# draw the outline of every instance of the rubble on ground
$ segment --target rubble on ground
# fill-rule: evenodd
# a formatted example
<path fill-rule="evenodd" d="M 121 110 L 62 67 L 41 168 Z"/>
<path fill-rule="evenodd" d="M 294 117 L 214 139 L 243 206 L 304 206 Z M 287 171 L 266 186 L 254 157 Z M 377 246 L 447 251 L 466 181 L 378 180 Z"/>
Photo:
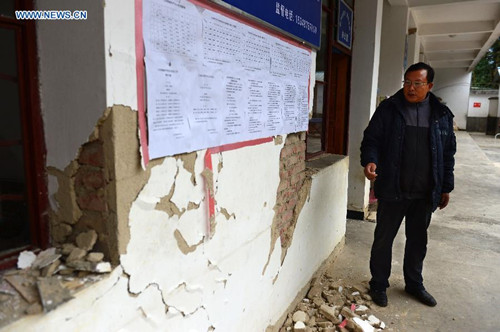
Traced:
<path fill-rule="evenodd" d="M 369 293 L 369 287 L 367 282 L 355 285 L 348 285 L 332 278 L 327 274 L 312 281 L 311 286 L 306 296 L 287 317 L 279 332 L 334 332 L 338 331 L 343 332 L 375 332 L 384 330 L 386 326 L 383 322 L 371 313 L 372 302 Z"/>
<path fill-rule="evenodd" d="M 37 253 L 30 251 L 23 251 L 18 255 L 17 269 L 8 270 L 0 274 L 0 327 L 25 315 L 37 314 L 50 311 L 73 298 L 73 294 L 84 286 L 102 279 L 101 274 L 111 272 L 111 263 L 104 261 L 104 253 L 92 251 L 97 239 L 97 233 L 92 230 L 77 236 L 75 243 L 65 243 L 59 248 L 50 248 Z"/>

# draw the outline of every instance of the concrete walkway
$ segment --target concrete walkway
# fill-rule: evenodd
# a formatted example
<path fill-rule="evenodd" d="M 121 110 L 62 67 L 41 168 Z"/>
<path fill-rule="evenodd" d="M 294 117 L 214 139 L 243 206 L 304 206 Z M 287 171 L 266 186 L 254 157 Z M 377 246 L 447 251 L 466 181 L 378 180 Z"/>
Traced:
<path fill-rule="evenodd" d="M 399 331 L 500 331 L 500 140 L 484 134 L 457 132 L 458 151 L 456 156 L 455 179 L 455 189 L 452 193 L 449 206 L 443 210 L 439 210 L 434 214 L 429 231 L 428 253 L 424 266 L 424 283 L 429 292 L 434 295 L 438 303 L 435 308 L 428 307 L 407 296 L 405 292 L 402 271 L 404 244 L 404 224 L 401 228 L 394 244 L 392 272 L 388 291 L 389 305 L 384 309 L 373 304 L 372 312 L 387 324 L 386 330 Z M 330 273 L 343 281 L 346 285 L 369 280 L 370 276 L 368 267 L 369 255 L 375 224 L 364 221 L 348 220 L 345 247 L 333 266 L 329 267 Z"/>

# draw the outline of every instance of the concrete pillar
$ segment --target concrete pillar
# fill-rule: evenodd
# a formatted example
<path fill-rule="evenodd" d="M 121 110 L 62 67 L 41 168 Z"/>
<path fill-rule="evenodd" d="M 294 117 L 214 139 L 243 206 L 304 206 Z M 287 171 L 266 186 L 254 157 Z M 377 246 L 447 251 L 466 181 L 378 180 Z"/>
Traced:
<path fill-rule="evenodd" d="M 409 17 L 409 10 L 407 6 L 392 6 L 385 0 L 383 8 L 383 17 L 379 75 L 378 86 L 379 90 L 378 92 L 379 96 L 388 96 L 393 94 L 402 87 L 402 83 L 404 71 L 404 64 L 406 37 Z"/>
<path fill-rule="evenodd" d="M 360 162 L 360 148 L 363 132 L 376 108 L 378 74 L 380 55 L 380 42 L 383 4 L 383 0 L 356 0 L 355 5 L 354 36 L 352 60 L 350 108 L 349 133 L 349 158 L 350 162 L 349 169 L 348 210 L 352 217 L 363 218 L 368 204 L 369 182 L 365 179 Z"/>
<path fill-rule="evenodd" d="M 411 65 L 420 61 L 420 36 L 418 35 L 418 31 L 408 35 L 408 42 L 407 63 L 405 69 L 404 67 L 405 70 Z"/>

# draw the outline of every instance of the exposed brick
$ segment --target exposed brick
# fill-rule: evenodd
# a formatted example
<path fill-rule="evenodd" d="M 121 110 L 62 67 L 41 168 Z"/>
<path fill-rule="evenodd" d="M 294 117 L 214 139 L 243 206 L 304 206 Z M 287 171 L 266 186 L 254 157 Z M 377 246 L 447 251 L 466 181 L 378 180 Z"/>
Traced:
<path fill-rule="evenodd" d="M 281 181 L 278 187 L 277 192 L 280 192 L 290 187 L 290 185 L 289 181 Z"/>
<path fill-rule="evenodd" d="M 296 191 L 292 188 L 283 192 L 282 196 L 285 200 L 289 200 L 293 197 L 297 196 L 297 195 Z"/>
<path fill-rule="evenodd" d="M 303 143 L 295 145 L 293 147 L 293 153 L 296 154 L 300 153 L 305 152 L 305 144 Z"/>
<path fill-rule="evenodd" d="M 305 175 L 304 172 L 300 172 L 292 176 L 291 183 L 293 185 L 297 184 L 298 183 L 303 183 L 301 182 L 305 179 Z"/>
<path fill-rule="evenodd" d="M 295 134 L 289 134 L 288 136 L 287 134 L 286 143 L 284 144 L 289 144 L 294 143 L 300 141 L 300 139 L 299 135 Z"/>
<path fill-rule="evenodd" d="M 288 145 L 283 148 L 280 155 L 281 159 L 287 158 L 294 153 L 293 149 L 293 145 Z"/>
<path fill-rule="evenodd" d="M 293 155 L 291 156 L 285 160 L 286 169 L 293 165 L 298 163 L 299 159 L 298 155 Z"/>
<path fill-rule="evenodd" d="M 292 210 L 294 209 L 297 203 L 297 199 L 295 198 L 293 198 L 287 202 L 286 207 L 287 209 Z"/>
<path fill-rule="evenodd" d="M 104 167 L 104 152 L 102 142 L 98 141 L 93 141 L 83 145 L 80 154 L 78 161 L 81 164 L 90 165 L 98 167 Z"/>
<path fill-rule="evenodd" d="M 286 204 L 280 204 L 276 206 L 276 213 L 279 215 L 283 214 L 286 210 L 287 208 Z"/>
<path fill-rule="evenodd" d="M 75 178 L 75 186 L 83 186 L 88 189 L 95 189 L 102 188 L 105 183 L 104 179 L 104 175 L 102 171 L 89 168 L 82 166 L 78 171 Z"/>
<path fill-rule="evenodd" d="M 80 209 L 84 210 L 97 211 L 103 212 L 107 211 L 107 206 L 104 195 L 103 191 L 99 190 L 100 191 L 93 191 L 81 193 L 77 199 L 78 204 Z"/>
<path fill-rule="evenodd" d="M 282 217 L 282 222 L 285 223 L 291 223 L 293 220 L 293 210 L 288 210 Z"/>

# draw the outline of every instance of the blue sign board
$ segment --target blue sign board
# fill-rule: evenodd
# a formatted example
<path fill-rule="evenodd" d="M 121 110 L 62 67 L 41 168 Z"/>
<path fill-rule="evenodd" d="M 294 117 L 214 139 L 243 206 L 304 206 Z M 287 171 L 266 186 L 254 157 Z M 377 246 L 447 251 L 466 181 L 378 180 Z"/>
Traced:
<path fill-rule="evenodd" d="M 227 4 L 255 17 L 312 46 L 318 48 L 320 47 L 321 33 L 321 0 L 226 0 L 213 0 L 222 4 Z"/>
<path fill-rule="evenodd" d="M 338 0 L 338 4 L 337 41 L 338 43 L 351 50 L 352 44 L 352 39 L 353 17 L 353 12 L 351 8 L 342 0 Z"/>

